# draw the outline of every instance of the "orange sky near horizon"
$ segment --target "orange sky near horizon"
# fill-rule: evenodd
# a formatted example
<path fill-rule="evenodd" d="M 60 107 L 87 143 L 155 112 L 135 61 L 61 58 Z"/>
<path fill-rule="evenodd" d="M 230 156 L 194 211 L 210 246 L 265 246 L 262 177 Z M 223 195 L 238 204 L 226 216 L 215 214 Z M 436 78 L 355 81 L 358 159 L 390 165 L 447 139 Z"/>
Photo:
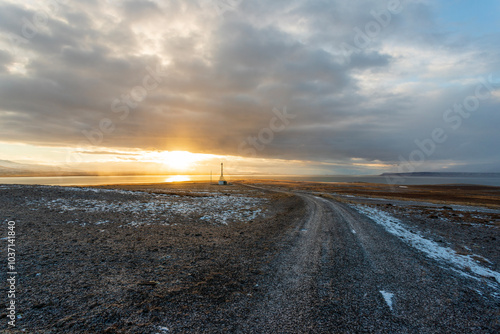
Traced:
<path fill-rule="evenodd" d="M 230 174 L 366 175 L 387 172 L 494 172 L 500 170 L 499 140 L 500 106 L 500 2 L 493 0 L 474 2 L 461 1 L 315 0 L 273 1 L 216 1 L 212 0 L 166 1 L 154 0 L 68 1 L 0 0 L 0 173 L 11 173 L 16 169 L 49 169 L 81 173 L 104 174 L 207 174 L 224 162 Z"/>

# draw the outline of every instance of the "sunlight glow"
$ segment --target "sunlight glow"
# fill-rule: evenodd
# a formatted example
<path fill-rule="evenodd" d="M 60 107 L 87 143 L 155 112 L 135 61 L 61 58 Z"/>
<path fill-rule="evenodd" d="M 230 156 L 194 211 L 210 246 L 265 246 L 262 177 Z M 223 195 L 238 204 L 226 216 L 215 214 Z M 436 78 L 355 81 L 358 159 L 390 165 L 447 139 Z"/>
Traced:
<path fill-rule="evenodd" d="M 165 180 L 165 182 L 170 182 L 168 183 L 175 182 L 182 182 L 191 181 L 191 178 L 189 176 L 183 175 L 177 175 L 170 177 Z"/>
<path fill-rule="evenodd" d="M 193 167 L 196 162 L 202 160 L 202 157 L 198 156 L 195 154 L 185 151 L 169 151 L 159 153 L 160 157 L 159 157 L 162 162 L 170 168 L 176 170 L 187 170 Z"/>

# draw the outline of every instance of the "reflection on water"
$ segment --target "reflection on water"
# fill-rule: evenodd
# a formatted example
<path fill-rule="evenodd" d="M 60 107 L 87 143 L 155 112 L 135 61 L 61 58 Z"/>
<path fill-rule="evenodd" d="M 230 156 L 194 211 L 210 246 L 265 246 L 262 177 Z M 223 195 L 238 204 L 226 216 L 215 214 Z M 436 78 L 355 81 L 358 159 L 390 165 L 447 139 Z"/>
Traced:
<path fill-rule="evenodd" d="M 172 176 L 164 180 L 166 181 L 163 182 L 169 182 L 167 183 L 174 182 L 182 182 L 191 181 L 191 178 L 189 176 L 183 175 L 175 175 L 177 176 Z"/>
<path fill-rule="evenodd" d="M 122 184 L 138 184 L 161 183 L 184 182 L 193 182 L 197 181 L 210 182 L 211 175 L 157 175 L 149 176 L 72 176 L 50 177 L 0 177 L 0 184 L 32 184 L 49 185 L 72 186 L 88 186 Z M 390 183 L 391 179 L 381 176 L 305 176 L 251 175 L 253 176 L 231 175 L 229 180 L 226 176 L 227 181 L 255 179 L 268 179 L 319 182 L 356 182 L 379 183 Z M 451 184 L 472 184 L 496 186 L 500 186 L 500 177 L 493 177 L 489 178 L 481 177 L 464 177 L 460 178 L 452 177 L 404 177 L 398 185 Z M 215 181 L 218 176 L 212 177 Z"/>
<path fill-rule="evenodd" d="M 147 176 L 77 176 L 43 177 L 0 177 L 0 184 L 27 184 L 70 186 L 93 186 L 102 185 L 125 184 L 137 184 L 160 183 L 172 182 L 191 181 L 207 181 L 211 178 L 208 176 L 198 175 L 194 176 L 188 175 L 155 175 L 151 176 L 145 175 Z"/>

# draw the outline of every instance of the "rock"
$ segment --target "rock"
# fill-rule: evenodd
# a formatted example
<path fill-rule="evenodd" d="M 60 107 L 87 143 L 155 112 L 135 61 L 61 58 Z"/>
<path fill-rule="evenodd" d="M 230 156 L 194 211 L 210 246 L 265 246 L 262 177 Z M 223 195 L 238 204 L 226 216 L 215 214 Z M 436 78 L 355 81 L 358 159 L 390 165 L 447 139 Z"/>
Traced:
<path fill-rule="evenodd" d="M 159 284 L 159 282 L 153 281 L 141 281 L 143 282 L 138 282 L 137 285 L 148 286 L 155 286 Z"/>

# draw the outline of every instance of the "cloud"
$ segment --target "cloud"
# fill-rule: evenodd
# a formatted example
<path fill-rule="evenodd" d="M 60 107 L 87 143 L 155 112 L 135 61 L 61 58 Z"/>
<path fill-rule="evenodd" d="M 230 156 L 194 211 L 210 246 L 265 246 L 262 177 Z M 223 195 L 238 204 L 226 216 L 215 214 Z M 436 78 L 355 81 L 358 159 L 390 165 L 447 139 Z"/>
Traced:
<path fill-rule="evenodd" d="M 13 59 L 14 59 L 10 53 L 0 50 L 0 73 L 3 72 L 7 72 L 7 66 L 12 63 Z"/>
<path fill-rule="evenodd" d="M 201 153 L 241 155 L 240 144 L 269 127 L 274 108 L 286 109 L 296 117 L 257 153 L 258 157 L 323 162 L 334 160 L 351 163 L 353 158 L 396 165 L 400 156 L 408 156 L 415 148 L 414 139 L 425 138 L 437 127 L 447 128 L 449 139 L 427 160 L 473 162 L 492 156 L 499 138 L 492 121 L 497 119 L 498 99 L 482 100 L 479 110 L 454 131 L 442 118 L 445 110 L 474 92 L 477 79 L 498 71 L 500 47 L 490 41 L 499 36 L 490 30 L 478 38 L 452 32 L 441 24 L 439 8 L 425 1 L 402 1 L 402 12 L 391 15 L 389 24 L 348 58 L 340 50 L 343 43 L 354 45 L 357 31 L 366 31 L 367 24 L 378 21 L 374 15 L 388 9 L 388 1 L 349 3 L 342 1 L 290 1 L 245 1 L 221 14 L 209 10 L 205 2 L 112 1 L 65 4 L 50 12 L 42 4 L 36 7 L 5 2 L 0 3 L 0 140 L 45 145 L 80 147 L 85 144 L 90 150 L 107 152 L 109 147 L 125 150 L 187 150 Z M 46 22 L 36 29 L 36 34 L 17 45 L 12 44 L 12 33 L 22 37 L 24 18 L 30 20 L 39 12 L 48 13 Z M 159 80 L 151 75 L 159 66 L 164 72 Z M 126 101 L 141 93 L 147 92 L 128 105 Z"/>
<path fill-rule="evenodd" d="M 140 154 L 141 153 L 118 152 L 120 151 L 78 151 L 78 153 L 82 154 L 101 155 L 110 155 L 115 156 L 113 155 L 122 156 L 136 156 Z"/>

